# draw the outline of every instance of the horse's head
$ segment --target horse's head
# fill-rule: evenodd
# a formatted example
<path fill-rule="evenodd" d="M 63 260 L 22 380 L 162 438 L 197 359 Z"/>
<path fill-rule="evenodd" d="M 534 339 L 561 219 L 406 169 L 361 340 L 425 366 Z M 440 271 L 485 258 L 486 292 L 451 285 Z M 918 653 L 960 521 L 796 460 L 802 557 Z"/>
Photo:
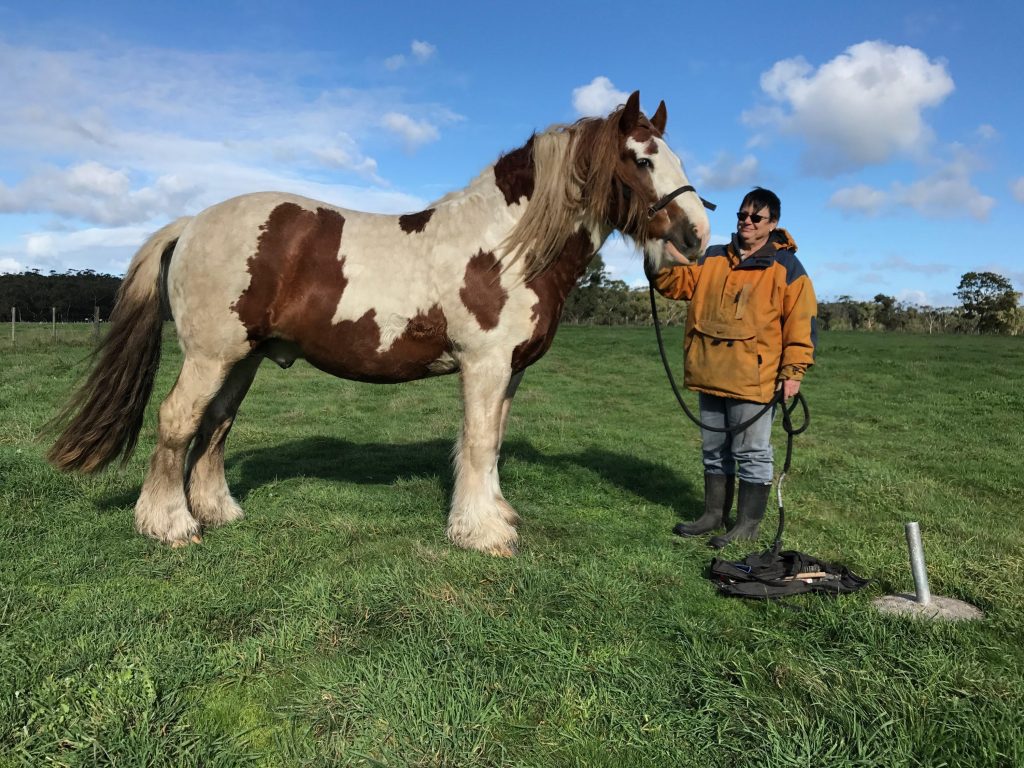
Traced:
<path fill-rule="evenodd" d="M 611 115 L 609 121 L 617 121 L 619 148 L 619 155 L 612 179 L 611 200 L 609 204 L 609 221 L 614 227 L 632 238 L 643 250 L 650 267 L 655 270 L 675 262 L 666 252 L 666 243 L 670 242 L 685 257 L 691 260 L 703 255 L 711 232 L 703 201 L 690 184 L 680 160 L 663 139 L 667 116 L 666 105 L 662 102 L 650 120 L 639 109 L 639 91 L 632 93 L 625 105 Z"/>

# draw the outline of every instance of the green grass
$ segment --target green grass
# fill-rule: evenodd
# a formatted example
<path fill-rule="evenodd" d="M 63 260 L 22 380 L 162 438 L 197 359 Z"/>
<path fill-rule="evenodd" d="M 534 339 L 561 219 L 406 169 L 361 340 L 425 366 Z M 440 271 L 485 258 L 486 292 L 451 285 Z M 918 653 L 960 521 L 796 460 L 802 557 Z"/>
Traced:
<path fill-rule="evenodd" d="M 528 372 L 515 403 L 502 461 L 503 489 L 523 517 L 521 555 L 508 561 L 457 550 L 442 535 L 451 483 L 449 454 L 460 421 L 457 381 L 451 377 L 393 387 L 340 382 L 299 363 L 286 372 L 267 363 L 244 404 L 228 446 L 228 478 L 248 517 L 206 534 L 204 544 L 175 551 L 134 534 L 131 511 L 153 442 L 156 406 L 177 374 L 178 347 L 168 342 L 139 451 L 125 469 L 93 477 L 62 476 L 48 467 L 36 434 L 83 372 L 91 329 L 60 329 L 56 346 L 45 327 L 0 341 L 0 765 L 415 766 L 1012 766 L 1024 764 L 1024 553 L 1021 538 L 1024 342 L 1017 338 L 828 333 L 804 389 L 812 410 L 812 427 L 797 440 L 794 470 L 786 480 L 787 546 L 843 563 L 874 582 L 862 592 L 837 599 L 809 595 L 771 604 L 720 598 L 703 575 L 712 553 L 702 542 L 672 537 L 674 522 L 698 515 L 702 490 L 698 434 L 679 411 L 663 377 L 651 329 L 564 327 L 548 356 Z M 910 519 L 921 523 L 932 593 L 967 600 L 988 614 L 980 623 L 934 623 L 881 615 L 870 602 L 882 594 L 913 591 L 902 527 Z M 678 361 L 679 331 L 666 334 Z M 750 545 L 726 550 L 740 558 Z"/>

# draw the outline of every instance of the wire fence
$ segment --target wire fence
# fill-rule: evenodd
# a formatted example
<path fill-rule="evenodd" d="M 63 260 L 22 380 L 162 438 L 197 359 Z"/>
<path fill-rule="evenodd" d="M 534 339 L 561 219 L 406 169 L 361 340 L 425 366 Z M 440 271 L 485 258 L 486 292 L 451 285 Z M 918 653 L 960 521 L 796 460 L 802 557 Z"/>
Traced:
<path fill-rule="evenodd" d="M 68 322 L 58 321 L 56 309 L 52 309 L 50 322 L 22 321 L 16 307 L 12 307 L 6 345 L 10 347 L 36 347 L 54 344 L 85 346 L 95 346 L 101 338 L 103 324 L 100 320 L 100 311 L 97 306 L 94 311 L 94 319 L 90 322 Z"/>

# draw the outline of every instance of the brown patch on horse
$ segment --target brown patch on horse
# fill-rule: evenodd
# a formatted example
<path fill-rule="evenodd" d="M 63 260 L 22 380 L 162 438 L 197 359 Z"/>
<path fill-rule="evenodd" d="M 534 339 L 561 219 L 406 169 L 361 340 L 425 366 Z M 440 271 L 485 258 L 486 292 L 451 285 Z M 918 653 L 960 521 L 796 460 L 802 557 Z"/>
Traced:
<path fill-rule="evenodd" d="M 496 185 L 502 192 L 507 204 L 511 206 L 524 197 L 529 201 L 533 196 L 535 176 L 532 153 L 534 137 L 529 140 L 523 147 L 502 155 L 494 165 L 494 170 Z"/>
<path fill-rule="evenodd" d="M 481 250 L 469 260 L 466 266 L 463 286 L 460 290 L 460 297 L 464 305 L 476 319 L 482 329 L 487 331 L 497 327 L 501 312 L 509 295 L 500 282 L 500 272 L 498 260 L 492 252 L 485 252 Z"/>
<path fill-rule="evenodd" d="M 256 253 L 248 260 L 251 283 L 232 307 L 243 322 L 253 347 L 271 338 L 293 342 L 310 363 L 323 370 L 343 378 L 380 383 L 406 381 L 437 374 L 428 367 L 450 349 L 446 318 L 437 304 L 410 319 L 402 334 L 380 353 L 381 331 L 373 308 L 356 320 L 332 321 L 349 280 L 344 273 L 344 258 L 339 258 L 344 218 L 335 211 L 321 207 L 314 212 L 288 202 L 275 207 L 263 226 Z"/>
<path fill-rule="evenodd" d="M 322 207 L 313 212 L 293 203 L 283 203 L 274 208 L 261 230 L 256 253 L 248 259 L 247 268 L 252 276 L 249 285 L 232 307 L 247 329 L 247 338 L 254 345 L 270 337 L 285 325 L 296 325 L 296 331 L 300 331 L 304 316 L 312 306 L 325 310 L 330 306 L 328 318 L 332 315 L 347 282 L 341 272 L 338 256 L 345 218 L 338 212 Z"/>
<path fill-rule="evenodd" d="M 527 286 L 537 294 L 538 298 L 532 309 L 534 328 L 530 338 L 515 348 L 512 357 L 512 368 L 514 372 L 522 371 L 545 354 L 550 347 L 558 327 L 565 300 L 579 279 L 584 273 L 595 252 L 591 239 L 584 229 L 580 229 L 566 241 L 561 256 L 547 270 L 528 282 Z"/>
<path fill-rule="evenodd" d="M 439 374 L 430 366 L 452 347 L 447 335 L 447 321 L 439 305 L 435 305 L 411 318 L 404 332 L 383 352 L 379 352 L 380 332 L 375 310 L 369 310 L 357 320 L 340 322 L 322 329 L 323 333 L 310 340 L 300 341 L 304 356 L 314 366 L 339 377 L 374 383 L 389 383 L 413 380 Z"/>
<path fill-rule="evenodd" d="M 399 216 L 399 224 L 402 230 L 408 234 L 422 232 L 431 218 L 434 212 L 433 207 L 420 212 Z"/>

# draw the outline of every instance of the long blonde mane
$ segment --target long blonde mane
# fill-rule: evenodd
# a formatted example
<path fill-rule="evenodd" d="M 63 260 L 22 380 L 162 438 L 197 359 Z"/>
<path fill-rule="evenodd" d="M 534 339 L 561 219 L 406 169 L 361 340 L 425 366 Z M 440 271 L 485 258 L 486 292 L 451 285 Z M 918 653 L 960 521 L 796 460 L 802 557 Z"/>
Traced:
<path fill-rule="evenodd" d="M 647 217 L 645 204 L 636 194 L 624 195 L 625 183 L 616 173 L 620 150 L 619 118 L 624 108 L 620 107 L 606 118 L 584 118 L 570 125 L 556 125 L 534 136 L 532 147 L 534 170 L 534 191 L 522 217 L 500 246 L 506 266 L 525 258 L 524 280 L 528 281 L 545 271 L 560 255 L 568 239 L 584 224 L 592 226 L 608 220 L 611 206 L 611 189 L 614 181 L 618 181 L 620 211 L 625 206 L 625 221 L 619 222 L 623 231 L 640 242 L 646 238 Z"/>

